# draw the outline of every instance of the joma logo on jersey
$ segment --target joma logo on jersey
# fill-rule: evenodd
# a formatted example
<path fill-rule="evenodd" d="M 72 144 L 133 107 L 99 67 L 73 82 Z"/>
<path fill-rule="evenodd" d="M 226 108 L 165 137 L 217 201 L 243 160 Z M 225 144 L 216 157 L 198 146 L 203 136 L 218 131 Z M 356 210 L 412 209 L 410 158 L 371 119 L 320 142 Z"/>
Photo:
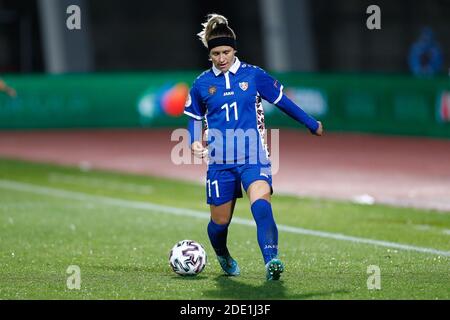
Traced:
<path fill-rule="evenodd" d="M 239 86 L 243 91 L 246 91 L 248 88 L 248 82 L 241 82 L 240 81 Z"/>
<path fill-rule="evenodd" d="M 227 91 L 229 92 L 224 92 L 223 96 L 229 96 L 234 95 L 234 91 Z"/>

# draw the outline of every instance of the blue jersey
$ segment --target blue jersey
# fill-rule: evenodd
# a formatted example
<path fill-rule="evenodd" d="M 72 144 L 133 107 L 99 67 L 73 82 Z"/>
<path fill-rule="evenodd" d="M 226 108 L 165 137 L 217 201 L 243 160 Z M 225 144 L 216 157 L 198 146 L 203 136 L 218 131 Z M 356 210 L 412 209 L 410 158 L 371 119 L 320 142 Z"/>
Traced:
<path fill-rule="evenodd" d="M 209 168 L 217 170 L 226 169 L 242 164 L 255 164 L 270 165 L 268 150 L 265 140 L 264 113 L 261 98 L 273 104 L 277 104 L 283 97 L 283 86 L 261 68 L 242 62 L 236 57 L 235 62 L 226 73 L 223 73 L 214 66 L 200 75 L 193 84 L 183 113 L 197 120 L 204 120 L 207 128 L 207 140 L 209 152 Z"/>

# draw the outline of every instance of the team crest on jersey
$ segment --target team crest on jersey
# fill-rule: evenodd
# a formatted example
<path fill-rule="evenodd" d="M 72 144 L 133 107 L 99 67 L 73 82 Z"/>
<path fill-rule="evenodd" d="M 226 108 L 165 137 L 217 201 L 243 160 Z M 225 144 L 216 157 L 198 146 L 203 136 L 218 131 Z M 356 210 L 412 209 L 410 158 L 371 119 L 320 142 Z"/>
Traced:
<path fill-rule="evenodd" d="M 240 81 L 239 86 L 243 91 L 246 91 L 248 88 L 248 82 L 241 82 Z"/>
<path fill-rule="evenodd" d="M 208 90 L 208 91 L 210 95 L 214 95 L 216 93 L 217 89 L 215 86 L 210 86 Z"/>

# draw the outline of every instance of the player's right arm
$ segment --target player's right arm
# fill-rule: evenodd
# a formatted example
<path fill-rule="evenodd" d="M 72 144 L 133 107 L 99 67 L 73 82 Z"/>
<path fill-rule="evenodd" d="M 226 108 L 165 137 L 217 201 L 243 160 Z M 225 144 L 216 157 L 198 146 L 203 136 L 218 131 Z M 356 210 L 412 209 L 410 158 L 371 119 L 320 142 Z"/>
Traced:
<path fill-rule="evenodd" d="M 202 126 L 202 122 L 201 120 L 197 120 L 191 117 L 189 119 L 188 125 L 188 129 L 190 136 L 190 140 L 189 144 L 191 149 L 191 153 L 196 157 L 201 158 L 205 158 L 207 155 L 208 149 L 204 147 L 201 141 Z"/>
<path fill-rule="evenodd" d="M 207 148 L 204 147 L 201 141 L 202 129 L 202 120 L 205 114 L 206 109 L 198 89 L 195 82 L 189 93 L 185 106 L 184 114 L 189 116 L 188 126 L 188 130 L 190 135 L 189 145 L 191 149 L 193 155 L 199 158 L 203 158 L 207 156 Z"/>

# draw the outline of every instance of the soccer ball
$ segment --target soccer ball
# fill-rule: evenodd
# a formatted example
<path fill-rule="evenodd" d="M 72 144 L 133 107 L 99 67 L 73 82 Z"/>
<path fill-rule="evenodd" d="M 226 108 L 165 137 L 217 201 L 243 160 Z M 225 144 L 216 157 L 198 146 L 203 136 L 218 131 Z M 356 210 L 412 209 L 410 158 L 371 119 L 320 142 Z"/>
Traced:
<path fill-rule="evenodd" d="M 206 265 L 207 259 L 206 251 L 204 249 L 198 242 L 191 240 L 183 240 L 175 244 L 171 250 L 169 256 L 169 263 L 175 273 L 184 276 L 192 275 L 196 275 L 203 271 Z"/>

